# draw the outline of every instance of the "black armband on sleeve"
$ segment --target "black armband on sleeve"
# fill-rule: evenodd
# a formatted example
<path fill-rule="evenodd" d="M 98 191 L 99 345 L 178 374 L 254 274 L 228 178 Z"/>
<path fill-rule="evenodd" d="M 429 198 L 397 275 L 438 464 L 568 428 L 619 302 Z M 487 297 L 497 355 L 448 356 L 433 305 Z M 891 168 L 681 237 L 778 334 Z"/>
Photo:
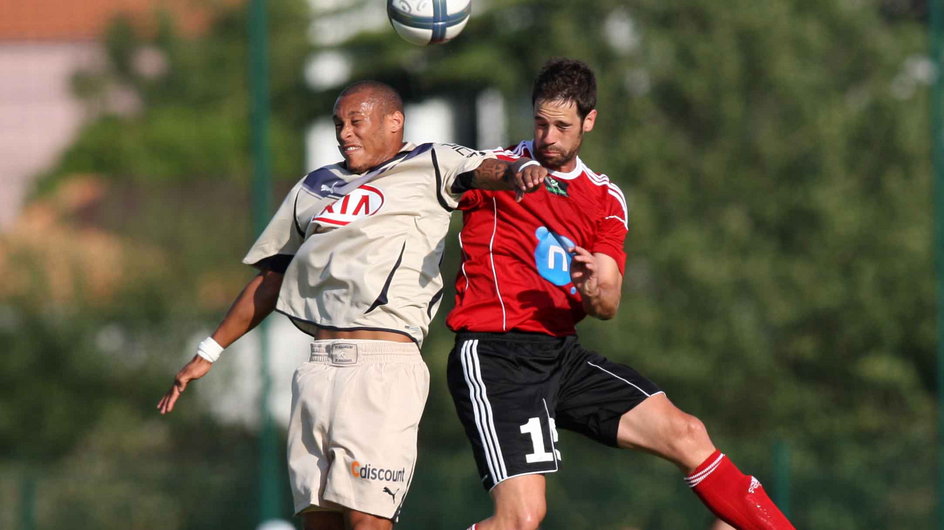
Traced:
<path fill-rule="evenodd" d="M 292 255 L 278 254 L 263 259 L 252 265 L 260 270 L 269 271 L 284 274 L 287 268 L 294 256 Z"/>
<path fill-rule="evenodd" d="M 458 195 L 470 190 L 474 188 L 473 184 L 475 176 L 473 171 L 468 171 L 457 176 L 450 188 L 451 192 Z"/>

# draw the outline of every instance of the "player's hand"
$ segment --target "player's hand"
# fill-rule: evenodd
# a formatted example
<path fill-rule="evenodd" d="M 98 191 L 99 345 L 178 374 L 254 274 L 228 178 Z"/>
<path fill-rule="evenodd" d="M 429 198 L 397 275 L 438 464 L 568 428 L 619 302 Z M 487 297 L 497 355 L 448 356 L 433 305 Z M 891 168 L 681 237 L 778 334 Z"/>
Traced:
<path fill-rule="evenodd" d="M 536 191 L 541 187 L 548 172 L 546 168 L 537 164 L 531 164 L 522 168 L 515 176 L 515 181 L 516 201 L 520 202 L 525 193 L 530 193 Z"/>
<path fill-rule="evenodd" d="M 583 297 L 593 298 L 599 294 L 599 289 L 595 255 L 580 246 L 575 246 L 567 250 L 572 255 L 571 270 L 571 277 L 572 281 Z"/>
<path fill-rule="evenodd" d="M 176 375 L 172 386 L 161 399 L 157 406 L 157 408 L 162 415 L 172 411 L 175 403 L 191 381 L 202 377 L 208 373 L 213 364 L 199 355 L 195 355 L 193 359 L 186 364 Z"/>

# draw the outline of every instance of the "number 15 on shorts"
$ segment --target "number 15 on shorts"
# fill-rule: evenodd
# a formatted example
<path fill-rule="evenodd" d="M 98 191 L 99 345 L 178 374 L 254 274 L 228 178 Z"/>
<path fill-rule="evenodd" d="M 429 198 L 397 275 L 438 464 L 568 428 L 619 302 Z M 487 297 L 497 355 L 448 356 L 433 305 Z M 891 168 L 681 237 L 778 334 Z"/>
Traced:
<path fill-rule="evenodd" d="M 548 418 L 551 434 L 553 453 L 546 450 L 545 441 L 542 424 L 539 417 L 531 417 L 528 421 L 520 426 L 520 433 L 529 435 L 532 443 L 533 451 L 525 456 L 527 463 L 549 462 L 562 459 L 559 451 L 556 447 L 558 440 L 558 433 L 556 427 L 556 423 L 554 418 Z"/>

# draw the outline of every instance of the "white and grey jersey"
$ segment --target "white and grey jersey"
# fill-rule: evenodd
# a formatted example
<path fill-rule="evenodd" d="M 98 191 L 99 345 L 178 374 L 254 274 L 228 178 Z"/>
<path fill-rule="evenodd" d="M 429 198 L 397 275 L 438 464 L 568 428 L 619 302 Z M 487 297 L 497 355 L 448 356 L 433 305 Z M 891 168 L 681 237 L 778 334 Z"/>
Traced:
<path fill-rule="evenodd" d="M 340 330 L 380 330 L 404 333 L 421 345 L 441 299 L 443 285 L 439 269 L 450 216 L 460 197 L 452 188 L 457 176 L 474 169 L 493 155 L 456 145 L 427 143 L 417 146 L 408 143 L 394 158 L 363 174 L 350 173 L 340 164 L 328 165 L 310 173 L 294 186 L 269 224 L 242 261 L 248 265 L 285 271 L 277 308 L 305 332 L 313 335 L 318 327 Z"/>

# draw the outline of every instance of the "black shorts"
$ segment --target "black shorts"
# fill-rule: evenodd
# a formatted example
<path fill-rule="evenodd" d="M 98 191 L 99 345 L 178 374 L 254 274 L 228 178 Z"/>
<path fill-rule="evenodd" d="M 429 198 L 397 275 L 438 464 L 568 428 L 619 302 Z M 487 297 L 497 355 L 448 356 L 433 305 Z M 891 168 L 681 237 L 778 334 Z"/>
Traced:
<path fill-rule="evenodd" d="M 500 334 L 488 333 L 459 333 L 448 361 L 448 385 L 460 420 L 471 443 L 483 485 L 489 490 L 505 479 L 520 475 L 553 472 L 558 469 L 561 456 L 557 446 L 557 427 L 577 432 L 606 445 L 616 446 L 619 421 L 622 415 L 652 395 L 661 392 L 658 386 L 627 366 L 615 363 L 579 345 L 575 336 L 560 338 L 539 334 L 513 332 Z"/>

